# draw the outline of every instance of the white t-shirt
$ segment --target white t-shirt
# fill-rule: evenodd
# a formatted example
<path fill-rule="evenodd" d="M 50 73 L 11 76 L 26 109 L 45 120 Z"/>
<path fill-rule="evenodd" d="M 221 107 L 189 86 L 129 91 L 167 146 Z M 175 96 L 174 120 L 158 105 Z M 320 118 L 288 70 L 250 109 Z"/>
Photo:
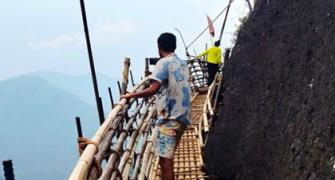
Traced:
<path fill-rule="evenodd" d="M 188 67 L 186 61 L 181 60 L 176 54 L 172 53 L 166 57 L 159 60 L 155 66 L 155 68 L 150 78 L 159 82 L 160 82 L 161 86 L 156 96 L 157 108 L 158 114 L 160 118 L 167 119 L 171 119 L 179 121 L 186 125 L 191 125 L 190 94 L 190 87 L 188 82 L 189 76 L 189 72 Z"/>

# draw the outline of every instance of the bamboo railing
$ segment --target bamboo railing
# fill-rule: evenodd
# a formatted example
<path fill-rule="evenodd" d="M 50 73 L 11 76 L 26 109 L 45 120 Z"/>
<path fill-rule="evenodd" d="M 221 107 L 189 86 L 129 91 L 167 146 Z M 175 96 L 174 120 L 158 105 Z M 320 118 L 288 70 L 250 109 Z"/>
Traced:
<path fill-rule="evenodd" d="M 143 100 L 131 99 L 128 103 L 124 98 L 115 104 L 113 108 L 104 122 L 99 128 L 91 140 L 87 140 L 81 155 L 73 171 L 69 178 L 71 180 L 82 180 L 87 179 L 91 180 L 100 179 L 104 180 L 115 179 L 137 179 L 141 180 L 148 179 L 160 179 L 160 175 L 159 158 L 154 155 L 154 147 L 157 135 L 154 127 L 156 115 L 155 102 L 155 97 Z M 220 89 L 222 85 L 220 76 L 217 75 L 213 84 L 207 88 L 207 82 L 206 63 L 197 59 L 187 61 L 191 73 L 190 83 L 192 90 L 192 126 L 188 127 L 185 132 L 176 151 L 175 158 L 175 166 L 174 170 L 177 179 L 206 179 L 206 174 L 202 171 L 205 165 L 202 156 L 202 149 L 206 142 L 207 134 L 212 124 L 212 120 L 216 111 L 216 104 L 218 100 Z M 121 93 L 124 94 L 127 90 L 130 60 L 126 57 L 124 65 Z M 130 92 L 135 92 L 145 88 L 148 77 L 135 86 Z"/>
<path fill-rule="evenodd" d="M 208 79 L 207 70 L 207 65 L 206 61 L 199 59 L 191 59 L 187 61 L 187 63 L 189 68 L 191 79 L 189 82 L 190 82 L 190 86 L 192 91 L 197 91 L 198 89 L 207 87 L 207 77 Z"/>

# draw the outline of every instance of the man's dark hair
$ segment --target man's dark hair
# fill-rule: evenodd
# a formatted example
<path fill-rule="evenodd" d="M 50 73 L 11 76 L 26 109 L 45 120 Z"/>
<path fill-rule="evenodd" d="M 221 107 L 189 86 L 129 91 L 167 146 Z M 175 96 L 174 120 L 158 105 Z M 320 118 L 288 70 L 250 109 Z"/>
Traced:
<path fill-rule="evenodd" d="M 220 45 L 220 40 L 217 41 L 213 44 L 217 47 L 221 46 Z"/>
<path fill-rule="evenodd" d="M 166 52 L 174 52 L 176 48 L 176 36 L 174 34 L 166 32 L 167 33 L 163 33 L 159 36 L 157 41 L 158 45 L 159 48 Z"/>

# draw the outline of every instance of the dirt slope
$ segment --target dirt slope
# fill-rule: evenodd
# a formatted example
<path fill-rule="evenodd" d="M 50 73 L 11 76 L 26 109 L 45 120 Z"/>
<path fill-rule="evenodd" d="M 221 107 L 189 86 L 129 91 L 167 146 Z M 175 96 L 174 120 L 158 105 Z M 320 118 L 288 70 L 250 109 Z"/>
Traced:
<path fill-rule="evenodd" d="M 205 158 L 208 171 L 222 179 L 270 180 L 295 179 L 335 179 L 335 170 L 333 166 L 335 162 L 335 7 L 335 0 L 258 0 L 254 11 L 239 32 L 236 45 L 232 52 L 231 58 L 225 67 L 226 88 L 222 98 L 223 102 L 220 108 L 219 116 L 216 123 L 209 136 L 208 143 L 205 150 Z"/>

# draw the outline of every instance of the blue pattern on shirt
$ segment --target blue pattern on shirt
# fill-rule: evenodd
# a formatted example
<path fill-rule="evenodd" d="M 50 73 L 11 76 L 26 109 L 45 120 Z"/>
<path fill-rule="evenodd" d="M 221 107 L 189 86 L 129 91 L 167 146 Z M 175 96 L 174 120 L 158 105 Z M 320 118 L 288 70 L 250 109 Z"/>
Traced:
<path fill-rule="evenodd" d="M 158 115 L 163 116 L 162 119 L 174 119 L 178 120 L 187 125 L 191 123 L 189 107 L 190 109 L 190 88 L 188 82 L 189 74 L 187 64 L 186 62 L 181 60 L 174 54 L 173 54 L 158 61 L 152 74 L 150 78 L 160 82 L 161 86 L 159 92 L 156 97 L 157 97 L 156 105 L 158 111 Z"/>

